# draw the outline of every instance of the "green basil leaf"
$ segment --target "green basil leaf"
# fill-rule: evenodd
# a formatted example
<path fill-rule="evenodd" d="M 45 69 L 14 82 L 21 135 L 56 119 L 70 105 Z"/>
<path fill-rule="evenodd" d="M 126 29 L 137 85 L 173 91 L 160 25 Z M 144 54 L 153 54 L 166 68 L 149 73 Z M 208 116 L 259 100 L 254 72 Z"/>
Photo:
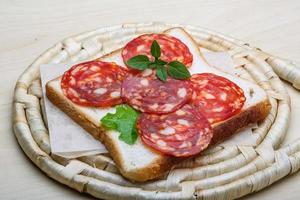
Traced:
<path fill-rule="evenodd" d="M 125 104 L 123 105 L 118 105 L 116 108 L 116 112 L 112 114 L 111 112 L 107 114 L 101 119 L 101 123 L 105 128 L 110 129 L 116 130 L 120 132 L 119 139 L 123 141 L 128 144 L 134 144 L 138 136 L 138 133 L 136 127 L 136 121 L 138 117 L 139 113 L 131 107 Z"/>
<path fill-rule="evenodd" d="M 168 62 L 158 59 L 155 61 L 158 65 L 166 65 L 167 63 Z"/>
<path fill-rule="evenodd" d="M 165 67 L 160 65 L 157 65 L 156 71 L 156 75 L 161 81 L 166 82 L 167 76 L 167 71 Z"/>
<path fill-rule="evenodd" d="M 168 74 L 172 77 L 176 79 L 187 79 L 191 77 L 190 73 L 186 67 L 185 65 L 178 61 L 173 61 L 169 63 L 168 64 L 169 68 L 168 69 Z"/>
<path fill-rule="evenodd" d="M 158 58 L 160 57 L 161 53 L 160 47 L 157 41 L 155 39 L 152 43 L 151 48 L 151 53 L 153 57 Z"/>
<path fill-rule="evenodd" d="M 123 124 L 126 125 L 119 128 L 126 128 L 124 129 L 129 128 L 132 130 L 130 134 L 128 134 L 129 132 L 127 134 L 123 134 L 125 133 L 119 135 L 119 139 L 130 145 L 134 144 L 137 139 L 138 135 L 137 128 L 136 130 L 136 125 L 131 125 L 133 124 L 129 123 L 127 124 Z M 131 127 L 133 126 L 133 128 Z"/>
<path fill-rule="evenodd" d="M 117 127 L 116 123 L 117 119 L 116 119 L 114 114 L 108 113 L 109 114 L 105 114 L 107 115 L 101 119 L 101 122 L 106 128 L 111 129 L 117 129 Z"/>
<path fill-rule="evenodd" d="M 155 69 L 157 66 L 158 65 L 154 62 L 150 62 L 148 65 L 148 68 Z"/>
<path fill-rule="evenodd" d="M 127 65 L 132 68 L 139 70 L 144 70 L 149 67 L 148 66 L 150 62 L 148 57 L 144 55 L 139 55 L 135 56 L 131 58 L 127 61 Z"/>

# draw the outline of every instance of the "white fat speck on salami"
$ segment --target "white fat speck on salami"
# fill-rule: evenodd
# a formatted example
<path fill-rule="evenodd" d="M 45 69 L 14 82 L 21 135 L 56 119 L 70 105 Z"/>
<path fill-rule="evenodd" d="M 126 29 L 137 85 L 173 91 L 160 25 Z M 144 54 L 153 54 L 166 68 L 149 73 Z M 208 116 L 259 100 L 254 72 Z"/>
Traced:
<path fill-rule="evenodd" d="M 66 96 L 73 102 L 80 105 L 87 106 L 104 107 L 108 107 L 116 105 L 122 102 L 120 95 L 121 89 L 121 84 L 126 74 L 126 70 L 123 68 L 113 63 L 98 61 L 91 61 L 89 62 L 81 63 L 74 66 L 70 69 L 64 73 L 61 83 L 61 87 L 65 96 Z"/>
<path fill-rule="evenodd" d="M 203 114 L 209 121 L 211 123 L 215 123 L 226 120 L 239 112 L 242 108 L 246 99 L 243 90 L 238 86 L 236 84 L 225 78 L 211 73 L 203 73 L 199 74 L 194 74 L 190 79 L 192 85 L 193 91 L 192 98 L 192 102 Z"/>
<path fill-rule="evenodd" d="M 191 87 L 189 81 L 185 80 L 179 80 L 173 79 L 168 77 L 166 82 L 162 82 L 156 78 L 155 71 L 152 71 L 151 75 L 145 76 L 142 73 L 134 75 L 130 75 L 125 78 L 122 84 L 121 94 L 122 100 L 137 109 L 143 112 L 158 114 L 163 114 L 173 112 L 185 104 L 191 97 L 192 92 Z"/>
<path fill-rule="evenodd" d="M 160 59 L 161 59 L 167 62 L 176 61 L 180 61 L 188 67 L 192 65 L 193 60 L 193 56 L 186 45 L 178 39 L 172 36 L 165 34 L 144 34 L 132 40 L 126 44 L 122 51 L 122 57 L 125 64 L 130 58 L 131 58 L 137 55 L 144 55 L 148 56 L 151 61 L 153 58 L 150 51 L 151 47 L 153 41 L 156 40 L 160 46 L 161 50 L 161 55 Z M 132 72 L 137 70 L 131 69 Z"/>
<path fill-rule="evenodd" d="M 203 115 L 200 111 L 190 104 L 186 104 L 175 112 L 167 114 L 162 115 L 142 113 L 139 118 L 137 122 L 137 127 L 140 136 L 143 142 L 148 146 L 164 154 L 179 157 L 184 157 L 193 155 L 197 154 L 205 149 L 209 144 L 213 136 L 213 132 L 209 122 Z"/>

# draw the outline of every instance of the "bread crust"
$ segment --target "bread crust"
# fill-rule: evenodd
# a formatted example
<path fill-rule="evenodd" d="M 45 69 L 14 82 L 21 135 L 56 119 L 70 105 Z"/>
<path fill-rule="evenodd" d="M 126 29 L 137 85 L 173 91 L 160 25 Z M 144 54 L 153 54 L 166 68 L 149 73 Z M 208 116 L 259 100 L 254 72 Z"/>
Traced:
<path fill-rule="evenodd" d="M 230 137 L 243 128 L 250 124 L 261 121 L 266 118 L 271 108 L 271 107 L 270 103 L 268 99 L 265 100 L 257 104 L 252 106 L 247 109 L 242 111 L 238 114 L 223 122 L 216 124 L 213 125 L 213 133 L 214 131 L 213 137 L 210 145 L 215 144 L 221 142 Z"/>

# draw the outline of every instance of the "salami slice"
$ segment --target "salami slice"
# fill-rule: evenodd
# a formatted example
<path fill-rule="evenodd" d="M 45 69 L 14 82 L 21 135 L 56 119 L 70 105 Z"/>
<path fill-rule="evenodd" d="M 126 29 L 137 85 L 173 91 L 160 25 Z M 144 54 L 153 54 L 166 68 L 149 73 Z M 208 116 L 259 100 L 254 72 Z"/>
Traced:
<path fill-rule="evenodd" d="M 180 61 L 188 67 L 192 66 L 193 56 L 186 45 L 178 39 L 169 35 L 163 34 L 144 34 L 132 40 L 123 48 L 122 53 L 122 57 L 125 64 L 130 58 L 131 58 L 137 55 L 144 55 L 148 56 L 150 60 L 154 60 L 150 53 L 151 49 L 152 41 L 156 40 L 160 46 L 161 50 L 161 59 L 167 62 L 175 61 Z"/>
<path fill-rule="evenodd" d="M 132 106 L 138 110 L 149 113 L 161 114 L 168 113 L 172 112 L 176 110 L 186 103 L 191 97 L 192 92 L 191 87 L 189 81 L 183 80 L 179 80 L 168 78 L 166 82 L 159 81 L 155 75 L 155 71 L 149 69 L 145 69 L 142 73 L 126 77 L 122 84 L 121 96 L 124 101 Z"/>
<path fill-rule="evenodd" d="M 195 109 L 193 105 L 187 104 L 183 106 L 183 107 L 172 113 L 161 115 L 142 113 L 139 118 L 137 123 L 137 127 L 141 138 L 144 143 L 149 146 L 156 150 L 165 154 L 174 156 L 179 157 L 184 157 L 194 155 L 200 152 L 206 148 L 209 144 L 213 135 L 213 132 L 209 122 L 202 114 L 199 109 Z"/>
<path fill-rule="evenodd" d="M 243 90 L 238 86 L 236 84 L 225 78 L 211 73 L 204 73 L 200 74 L 195 74 L 190 78 L 193 88 L 192 103 L 201 110 L 204 115 L 210 123 L 216 123 L 225 120 L 238 113 L 242 108 L 246 99 Z"/>
<path fill-rule="evenodd" d="M 61 82 L 61 87 L 65 95 L 73 102 L 77 104 L 85 106 L 106 107 L 112 106 L 121 103 L 121 99 L 120 95 L 121 89 L 121 84 L 126 74 L 126 70 L 123 68 L 113 63 L 98 61 L 91 61 L 89 62 L 81 63 L 74 66 L 70 69 L 64 73 Z"/>

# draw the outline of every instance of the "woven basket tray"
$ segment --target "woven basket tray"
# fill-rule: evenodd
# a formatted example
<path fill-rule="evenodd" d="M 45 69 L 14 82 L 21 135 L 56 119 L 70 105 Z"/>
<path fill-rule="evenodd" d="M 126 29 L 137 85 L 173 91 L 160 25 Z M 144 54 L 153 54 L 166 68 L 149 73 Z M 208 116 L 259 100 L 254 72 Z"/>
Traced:
<path fill-rule="evenodd" d="M 17 140 L 28 157 L 44 172 L 50 177 L 78 191 L 88 193 L 98 198 L 111 199 L 228 199 L 237 198 L 262 189 L 289 174 L 298 171 L 300 167 L 300 139 L 296 140 L 291 144 L 282 148 L 278 148 L 285 137 L 290 115 L 291 106 L 289 96 L 279 77 L 292 83 L 295 88 L 300 89 L 300 70 L 295 63 L 270 55 L 241 41 L 211 31 L 187 25 L 156 23 L 141 23 L 139 24 L 126 24 L 100 28 L 96 30 L 71 37 L 59 42 L 36 59 L 33 64 L 29 66 L 17 81 L 14 94 L 13 111 L 13 127 Z M 227 147 L 216 147 L 210 149 L 200 156 L 180 164 L 164 178 L 160 180 L 139 184 L 130 182 L 122 177 L 118 172 L 114 163 L 108 154 L 104 154 L 81 157 L 77 159 L 66 159 L 51 154 L 47 125 L 43 118 L 43 103 L 39 71 L 39 65 L 46 63 L 55 63 L 94 59 L 121 47 L 132 38 L 142 33 L 159 32 L 175 26 L 180 26 L 184 28 L 193 36 L 200 47 L 213 51 L 228 51 L 232 57 L 241 77 L 257 82 L 268 94 L 272 107 L 271 111 L 267 118 L 255 129 L 253 134 L 258 138 L 256 147 L 235 146 Z"/>

